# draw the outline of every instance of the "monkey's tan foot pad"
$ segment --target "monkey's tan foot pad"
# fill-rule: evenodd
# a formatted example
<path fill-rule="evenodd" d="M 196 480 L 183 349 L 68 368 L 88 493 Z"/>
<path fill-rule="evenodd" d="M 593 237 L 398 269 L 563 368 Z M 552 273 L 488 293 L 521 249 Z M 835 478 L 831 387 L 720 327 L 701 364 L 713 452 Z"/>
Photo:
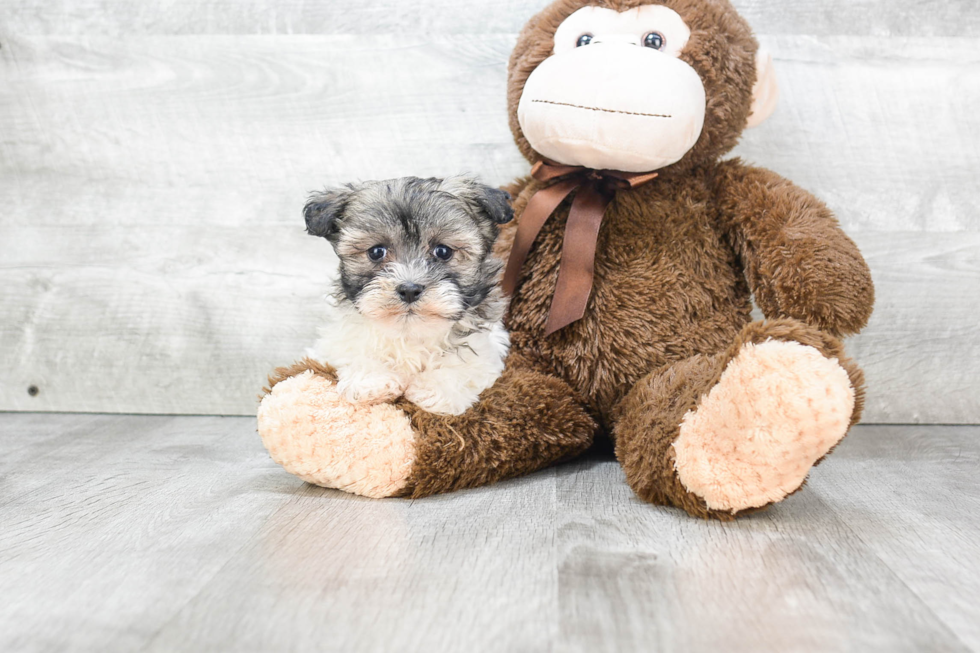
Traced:
<path fill-rule="evenodd" d="M 719 381 L 683 419 L 678 437 L 674 444 L 675 466 L 679 479 L 687 490 L 701 497 L 711 509 L 734 512 L 764 506 L 782 499 L 802 485 L 811 467 L 842 439 L 847 431 L 855 403 L 855 394 L 846 372 L 835 359 L 828 359 L 816 349 L 796 342 L 769 341 L 759 344 L 746 344 L 729 363 Z"/>
<path fill-rule="evenodd" d="M 261 402 L 258 412 L 258 431 L 273 460 L 295 475 L 310 483 L 373 498 L 397 495 L 406 487 L 415 457 L 415 437 L 408 415 L 391 404 L 354 404 L 343 398 L 333 382 L 307 371 L 277 384 Z"/>

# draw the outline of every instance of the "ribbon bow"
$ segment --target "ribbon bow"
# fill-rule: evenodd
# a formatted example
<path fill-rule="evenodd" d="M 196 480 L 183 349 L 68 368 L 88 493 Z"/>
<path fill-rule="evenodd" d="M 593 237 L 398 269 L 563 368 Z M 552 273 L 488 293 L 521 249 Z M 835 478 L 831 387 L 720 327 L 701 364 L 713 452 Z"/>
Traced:
<path fill-rule="evenodd" d="M 545 335 L 549 335 L 583 317 L 593 285 L 595 254 L 599 229 L 606 209 L 618 190 L 636 188 L 656 178 L 659 173 L 630 173 L 608 170 L 599 170 L 540 161 L 532 169 L 532 177 L 542 183 L 557 181 L 539 190 L 531 197 L 520 220 L 509 260 L 504 274 L 503 289 L 507 295 L 513 294 L 527 255 L 544 224 L 562 202 L 572 191 L 579 189 L 572 203 L 564 234 L 558 280 L 551 304 Z"/>

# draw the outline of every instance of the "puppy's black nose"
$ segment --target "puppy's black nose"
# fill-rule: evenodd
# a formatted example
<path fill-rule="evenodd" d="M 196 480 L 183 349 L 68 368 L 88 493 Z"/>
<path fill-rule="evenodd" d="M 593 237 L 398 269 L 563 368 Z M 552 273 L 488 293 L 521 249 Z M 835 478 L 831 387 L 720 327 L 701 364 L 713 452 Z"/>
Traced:
<path fill-rule="evenodd" d="M 403 283 L 397 287 L 397 293 L 404 302 L 410 304 L 416 301 L 425 289 L 425 287 L 421 285 L 413 283 Z"/>

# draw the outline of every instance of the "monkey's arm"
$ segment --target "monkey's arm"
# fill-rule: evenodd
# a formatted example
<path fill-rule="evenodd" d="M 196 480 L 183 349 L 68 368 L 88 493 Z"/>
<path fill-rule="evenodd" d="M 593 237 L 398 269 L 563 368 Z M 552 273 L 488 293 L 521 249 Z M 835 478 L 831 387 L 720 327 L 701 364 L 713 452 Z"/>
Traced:
<path fill-rule="evenodd" d="M 871 314 L 874 301 L 874 290 L 869 268 L 852 240 L 843 232 L 831 211 L 817 198 L 771 171 L 746 166 L 737 159 L 720 164 L 716 178 L 716 190 L 721 218 L 725 222 L 758 305 L 768 318 L 793 317 L 840 336 L 855 333 L 865 326 Z"/>
<path fill-rule="evenodd" d="M 535 471 L 581 453 L 591 445 L 597 426 L 582 401 L 565 381 L 551 374 L 543 362 L 512 349 L 501 377 L 481 394 L 479 400 L 460 416 L 430 414 L 402 398 L 393 403 L 352 404 L 338 394 L 335 369 L 308 359 L 274 371 L 258 411 L 258 432 L 274 460 L 290 472 L 309 482 L 369 497 L 410 495 L 416 498 L 453 490 L 484 485 Z"/>

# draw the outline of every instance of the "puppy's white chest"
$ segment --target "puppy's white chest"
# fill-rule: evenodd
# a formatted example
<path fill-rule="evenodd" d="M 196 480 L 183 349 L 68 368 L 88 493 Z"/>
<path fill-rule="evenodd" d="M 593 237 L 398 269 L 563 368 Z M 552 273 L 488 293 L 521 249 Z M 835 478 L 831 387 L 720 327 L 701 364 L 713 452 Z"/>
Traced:
<path fill-rule="evenodd" d="M 454 335 L 451 323 L 434 325 L 422 323 L 401 330 L 375 324 L 354 311 L 340 309 L 321 331 L 321 338 L 309 353 L 313 357 L 334 367 L 338 374 L 338 388 L 352 402 L 375 402 L 392 400 L 402 395 L 423 409 L 437 413 L 460 414 L 476 401 L 480 393 L 494 383 L 502 373 L 510 339 L 500 323 L 462 337 Z"/>

